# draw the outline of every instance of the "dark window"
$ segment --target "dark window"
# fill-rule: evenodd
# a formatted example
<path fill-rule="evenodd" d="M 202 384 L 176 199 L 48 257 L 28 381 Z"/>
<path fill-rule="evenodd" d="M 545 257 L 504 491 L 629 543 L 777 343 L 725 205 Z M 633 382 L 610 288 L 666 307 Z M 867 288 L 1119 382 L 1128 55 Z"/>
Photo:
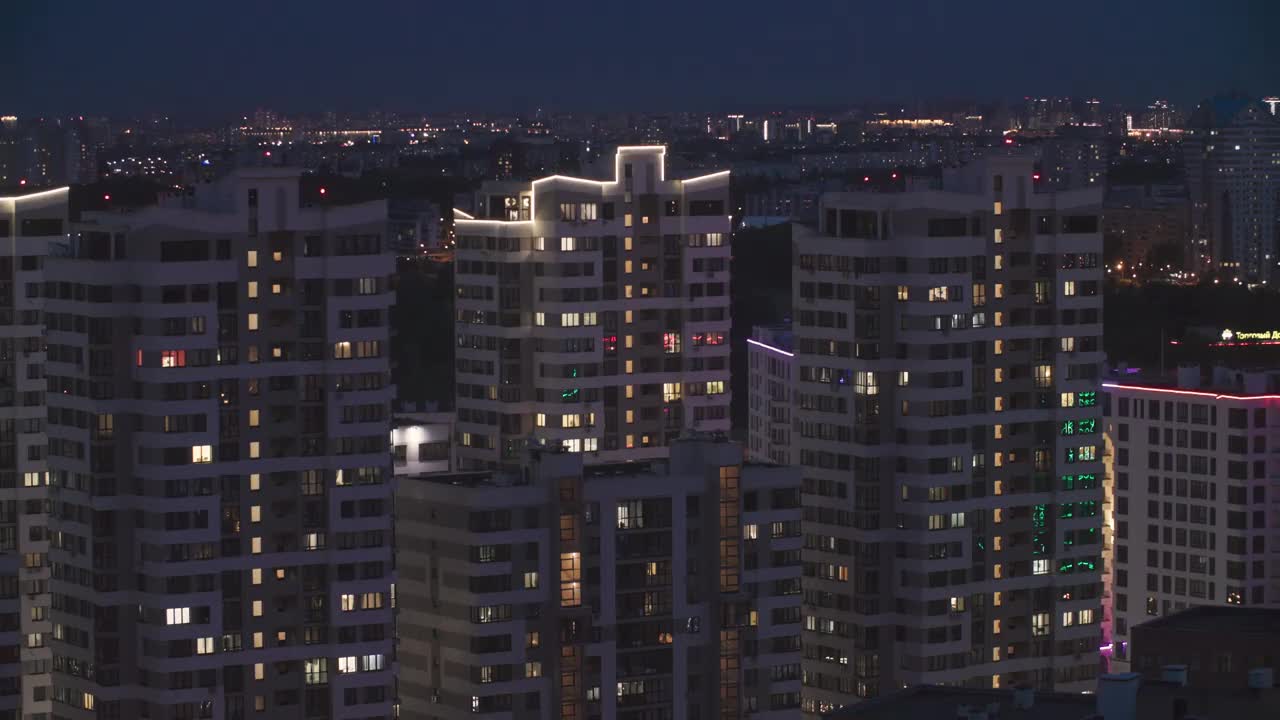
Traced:
<path fill-rule="evenodd" d="M 1067 216 L 1062 218 L 1062 233 L 1098 233 L 1098 217 L 1095 215 L 1083 215 L 1081 216 Z"/>
<path fill-rule="evenodd" d="M 31 237 L 42 236 L 54 236 L 63 234 L 63 223 L 61 219 L 57 218 L 30 218 L 21 220 L 19 235 Z"/>
<path fill-rule="evenodd" d="M 694 200 L 688 202 L 688 214 L 691 216 L 713 216 L 724 215 L 724 200 Z"/>

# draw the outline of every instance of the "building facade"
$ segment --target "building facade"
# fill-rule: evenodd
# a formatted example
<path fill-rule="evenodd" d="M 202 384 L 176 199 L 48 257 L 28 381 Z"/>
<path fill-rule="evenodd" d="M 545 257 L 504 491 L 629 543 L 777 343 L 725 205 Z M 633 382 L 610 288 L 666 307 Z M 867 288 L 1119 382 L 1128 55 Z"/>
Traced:
<path fill-rule="evenodd" d="M 1280 605 L 1280 577 L 1269 564 L 1273 547 L 1280 547 L 1280 528 L 1268 509 L 1275 500 L 1271 480 L 1280 470 L 1268 449 L 1280 441 L 1280 373 L 1213 368 L 1203 381 L 1199 366 L 1180 368 L 1177 383 L 1128 377 L 1105 383 L 1108 442 L 1113 446 L 1107 477 L 1114 548 L 1111 571 L 1113 665 L 1125 671 L 1136 649 L 1133 626 L 1194 606 L 1221 605 L 1256 607 Z"/>
<path fill-rule="evenodd" d="M 387 214 L 384 202 L 347 206 L 313 205 L 300 196 L 297 174 L 277 169 L 246 170 L 140 211 L 86 216 L 68 235 L 47 233 L 43 285 L 37 285 L 45 320 L 48 466 L 47 584 L 52 716 L 72 719 L 107 718 L 391 718 L 395 698 L 392 605 L 390 402 L 387 319 L 394 257 L 381 249 Z"/>
<path fill-rule="evenodd" d="M 1192 204 L 1192 226 L 1195 242 L 1227 276 L 1253 282 L 1272 279 L 1280 266 L 1280 225 L 1277 214 L 1280 203 L 1280 120 L 1261 103 L 1244 96 L 1220 96 L 1204 101 L 1192 115 L 1184 143 L 1185 171 Z"/>
<path fill-rule="evenodd" d="M 485 183 L 476 202 L 477 217 L 456 217 L 456 452 L 462 469 L 518 464 L 522 448 L 531 437 L 590 454 L 588 463 L 659 458 L 684 429 L 727 432 L 729 425 L 729 262 L 728 172 L 681 180 L 667 179 L 663 146 L 618 147 L 611 178 L 603 181 L 553 175 L 528 183 Z"/>
<path fill-rule="evenodd" d="M 751 460 L 788 465 L 793 464 L 791 449 L 794 382 L 794 354 L 790 326 L 770 327 L 756 326 L 746 346 L 749 376 L 748 387 L 748 430 L 747 455 Z"/>
<path fill-rule="evenodd" d="M 805 513 L 805 708 L 819 713 L 908 684 L 947 683 L 993 688 L 1025 683 L 1044 688 L 1087 689 L 1096 678 L 1100 609 L 1101 412 L 1097 405 L 1102 310 L 1101 188 L 1053 193 L 1036 193 L 1030 158 L 993 156 L 945 174 L 942 190 L 825 195 L 819 227 L 794 229 L 795 457 L 803 473 Z"/>
<path fill-rule="evenodd" d="M 798 718 L 800 714 L 800 514 L 798 473 L 792 468 L 746 464 L 739 444 L 699 436 L 671 444 L 669 460 L 582 467 L 585 456 L 562 448 L 528 449 L 521 469 L 400 477 L 397 492 L 401 717 L 408 719 L 485 717 L 528 718 L 565 717 L 637 720 L 644 718 Z"/>
<path fill-rule="evenodd" d="M 0 198 L 0 236 L 4 241 L 0 253 L 0 718 L 7 720 L 53 712 L 51 686 L 53 629 L 50 613 L 50 476 L 48 448 L 42 287 L 45 283 L 45 268 L 51 246 L 64 241 L 68 222 L 67 188 L 20 196 Z"/>

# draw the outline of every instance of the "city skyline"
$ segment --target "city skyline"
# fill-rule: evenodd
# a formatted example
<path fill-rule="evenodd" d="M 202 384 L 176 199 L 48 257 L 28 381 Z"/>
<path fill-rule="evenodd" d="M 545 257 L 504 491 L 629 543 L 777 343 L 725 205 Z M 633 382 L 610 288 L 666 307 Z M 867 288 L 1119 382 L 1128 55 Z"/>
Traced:
<path fill-rule="evenodd" d="M 1099 96 L 1136 101 L 1153 92 L 1147 78 L 1166 78 L 1167 86 L 1155 92 L 1185 104 L 1222 89 L 1271 93 L 1280 59 L 1261 31 L 1278 10 L 1261 3 L 1240 0 L 1236 12 L 1197 13 L 1194 2 L 1167 2 L 1158 14 L 1136 7 L 1119 8 L 1093 0 L 1075 5 L 1069 15 L 1047 7 L 1012 8 L 993 2 L 960 10 L 932 0 L 891 6 L 810 8 L 809 14 L 772 12 L 764 3 L 740 5 L 731 13 L 716 8 L 657 6 L 636 16 L 580 3 L 559 4 L 555 11 L 514 4 L 478 9 L 393 2 L 359 15 L 336 3 L 275 3 L 268 8 L 232 3 L 198 7 L 151 4 L 126 15 L 91 6 L 23 8 L 10 24 L 15 75 L 26 79 L 11 96 L 5 112 L 35 114 L 139 111 L 198 113 L 262 105 L 298 110 L 417 107 L 427 110 L 637 110 L 637 105 L 731 109 L 742 104 L 847 103 L 877 98 L 908 101 L 929 97 L 1021 98 L 1029 94 Z M 1052 38 L 1088 36 L 1091 53 L 1059 51 Z M 982 33 L 1001 38 L 1000 42 L 970 43 Z M 754 23 L 768 17 L 769 35 L 760 34 Z M 1172 43 L 1191 51 L 1168 52 Z M 631 44 L 637 52 L 616 53 Z"/>

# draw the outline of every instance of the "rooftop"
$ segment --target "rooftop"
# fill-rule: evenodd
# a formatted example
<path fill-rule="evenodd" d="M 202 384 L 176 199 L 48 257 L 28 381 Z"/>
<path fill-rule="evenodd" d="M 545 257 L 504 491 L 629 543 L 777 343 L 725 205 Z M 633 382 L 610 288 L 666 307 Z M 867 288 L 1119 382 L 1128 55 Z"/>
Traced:
<path fill-rule="evenodd" d="M 1157 628 L 1188 632 L 1225 633 L 1256 633 L 1280 636 L 1280 608 L 1235 607 L 1231 606 L 1197 606 L 1172 614 L 1159 617 L 1141 624 L 1137 627 L 1152 629 Z"/>
<path fill-rule="evenodd" d="M 1094 696 L 1075 693 L 1035 692 L 1032 708 L 1019 708 L 1014 705 L 1014 691 L 997 689 L 975 689 L 933 685 L 918 685 L 894 693 L 844 707 L 824 716 L 832 720 L 855 718 L 872 720 L 952 720 L 958 717 L 957 709 L 964 704 L 978 711 L 986 710 L 991 706 L 998 706 L 995 712 L 989 712 L 989 717 L 1001 720 L 1019 720 L 1023 718 L 1039 720 L 1082 720 L 1095 712 L 1096 700 Z"/>

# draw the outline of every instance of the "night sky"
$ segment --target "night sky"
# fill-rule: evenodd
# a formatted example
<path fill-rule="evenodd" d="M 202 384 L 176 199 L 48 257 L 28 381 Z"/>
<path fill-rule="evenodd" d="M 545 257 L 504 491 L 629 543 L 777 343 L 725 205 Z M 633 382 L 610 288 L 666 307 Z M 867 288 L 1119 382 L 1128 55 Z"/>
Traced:
<path fill-rule="evenodd" d="M 1011 99 L 1029 95 L 1097 95 L 1108 101 L 1145 102 L 1158 96 L 1189 104 L 1220 90 L 1240 89 L 1259 95 L 1280 94 L 1280 0 L 1021 0 L 740 0 L 733 2 L 642 0 L 629 1 L 381 0 L 117 0 L 9 0 L 0 32 L 0 66 L 6 69 L 0 113 L 157 113 L 230 115 L 262 106 L 284 111 L 355 110 L 675 110 L 760 110 L 799 104 L 845 104 L 878 99 Z"/>

